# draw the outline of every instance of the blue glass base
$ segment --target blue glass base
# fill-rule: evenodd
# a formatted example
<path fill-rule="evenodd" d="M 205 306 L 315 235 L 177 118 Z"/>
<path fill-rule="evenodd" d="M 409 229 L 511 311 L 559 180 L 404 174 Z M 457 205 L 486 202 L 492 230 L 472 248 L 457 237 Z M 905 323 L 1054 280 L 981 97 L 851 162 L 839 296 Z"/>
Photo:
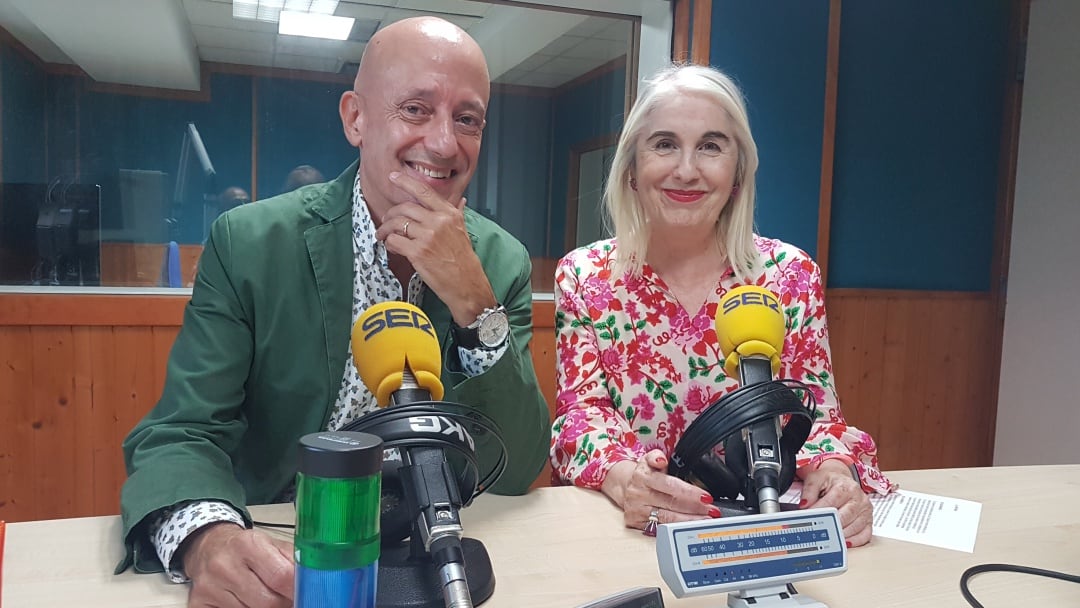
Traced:
<path fill-rule="evenodd" d="M 376 600 L 378 561 L 364 567 L 347 570 L 319 570 L 296 564 L 294 608 L 375 608 Z"/>

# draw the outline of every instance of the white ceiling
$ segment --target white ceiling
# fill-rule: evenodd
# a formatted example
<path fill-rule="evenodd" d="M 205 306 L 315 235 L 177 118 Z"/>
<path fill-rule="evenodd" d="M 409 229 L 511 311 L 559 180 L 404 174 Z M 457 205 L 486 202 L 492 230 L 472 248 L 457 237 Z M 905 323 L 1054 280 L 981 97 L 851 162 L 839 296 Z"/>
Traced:
<path fill-rule="evenodd" d="M 438 15 L 466 29 L 485 49 L 493 82 L 550 88 L 558 86 L 628 52 L 632 21 L 464 0 L 341 0 L 335 15 L 357 18 L 350 40 L 338 41 L 278 35 L 277 24 L 232 18 L 232 0 L 0 0 L 0 25 L 46 62 L 77 65 L 98 82 L 194 90 L 200 86 L 199 61 L 353 74 L 368 38 L 380 27 L 416 15 Z"/>

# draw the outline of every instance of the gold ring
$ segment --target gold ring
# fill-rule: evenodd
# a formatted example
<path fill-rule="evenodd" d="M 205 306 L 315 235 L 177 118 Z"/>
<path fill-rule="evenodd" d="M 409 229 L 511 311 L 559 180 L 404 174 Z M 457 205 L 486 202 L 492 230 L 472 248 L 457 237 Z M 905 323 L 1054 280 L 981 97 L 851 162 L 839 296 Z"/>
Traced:
<path fill-rule="evenodd" d="M 405 221 L 403 229 L 402 234 L 403 237 L 408 238 L 408 228 L 410 223 L 410 219 Z"/>

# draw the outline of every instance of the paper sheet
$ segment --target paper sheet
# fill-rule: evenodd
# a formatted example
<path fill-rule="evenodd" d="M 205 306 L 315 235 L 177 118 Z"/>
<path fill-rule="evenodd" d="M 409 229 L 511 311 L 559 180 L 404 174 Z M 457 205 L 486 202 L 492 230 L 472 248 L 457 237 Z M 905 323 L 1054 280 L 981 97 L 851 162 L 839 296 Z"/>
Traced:
<path fill-rule="evenodd" d="M 974 549 L 981 512 L 981 503 L 903 490 L 885 496 L 871 495 L 870 500 L 874 511 L 873 535 L 971 553 Z M 802 482 L 796 480 L 785 494 L 780 497 L 780 503 L 797 504 L 801 498 Z"/>
<path fill-rule="evenodd" d="M 981 512 L 981 503 L 903 490 L 885 496 L 875 495 L 870 497 L 874 512 L 873 535 L 971 553 L 974 549 Z"/>

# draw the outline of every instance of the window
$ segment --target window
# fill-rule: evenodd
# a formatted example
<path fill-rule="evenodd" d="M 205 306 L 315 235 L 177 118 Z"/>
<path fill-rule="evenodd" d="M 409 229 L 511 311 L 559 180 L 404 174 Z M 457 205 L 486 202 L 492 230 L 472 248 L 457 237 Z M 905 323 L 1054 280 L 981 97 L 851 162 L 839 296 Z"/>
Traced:
<path fill-rule="evenodd" d="M 299 4 L 333 6 L 333 16 L 353 19 L 343 41 L 279 34 L 281 14 L 274 3 L 233 0 L 154 1 L 105 6 L 73 0 L 63 12 L 30 0 L 13 0 L 0 10 L 0 280 L 7 289 L 190 288 L 210 222 L 230 207 L 269 198 L 303 183 L 334 178 L 358 156 L 343 137 L 337 107 L 341 93 L 350 88 L 364 45 L 379 27 L 410 16 L 437 14 L 465 28 L 485 49 L 493 84 L 480 164 L 467 192 L 470 207 L 502 224 L 525 244 L 534 260 L 534 292 L 551 291 L 554 261 L 579 241 L 579 218 L 596 218 L 596 197 L 578 197 L 581 158 L 596 171 L 588 143 L 614 139 L 640 73 L 649 73 L 669 57 L 671 18 L 667 0 L 596 0 L 521 4 L 449 0 L 373 0 Z M 130 35 L 133 22 L 140 23 L 139 35 Z M 242 14 L 254 6 L 254 19 Z"/>

